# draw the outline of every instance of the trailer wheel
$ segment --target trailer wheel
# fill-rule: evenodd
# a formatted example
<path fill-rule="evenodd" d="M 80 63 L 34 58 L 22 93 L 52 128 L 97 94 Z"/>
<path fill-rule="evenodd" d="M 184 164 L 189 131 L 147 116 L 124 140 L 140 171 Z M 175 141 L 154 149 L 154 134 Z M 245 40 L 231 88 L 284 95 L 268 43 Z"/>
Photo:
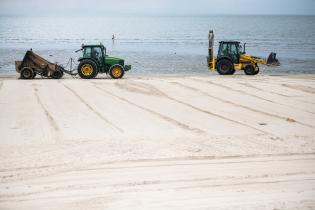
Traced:
<path fill-rule="evenodd" d="M 249 64 L 250 65 L 245 66 L 244 71 L 246 75 L 255 75 L 259 73 L 259 68 L 257 71 L 253 65 Z"/>
<path fill-rule="evenodd" d="M 33 70 L 32 69 L 28 67 L 24 67 L 21 71 L 20 73 L 21 79 L 32 79 L 34 74 Z"/>
<path fill-rule="evenodd" d="M 60 79 L 61 78 L 65 75 L 64 74 L 63 70 L 65 70 L 60 66 L 57 65 L 55 70 L 60 71 L 61 75 Z"/>
<path fill-rule="evenodd" d="M 98 73 L 98 71 L 97 66 L 95 62 L 91 60 L 82 60 L 78 67 L 78 72 L 79 76 L 83 79 L 91 79 L 95 78 Z"/>
<path fill-rule="evenodd" d="M 117 64 L 112 66 L 111 67 L 109 71 L 111 78 L 116 79 L 121 79 L 124 75 L 125 72 L 123 67 L 120 65 Z"/>
<path fill-rule="evenodd" d="M 230 75 L 235 73 L 235 71 L 233 67 L 233 63 L 230 60 L 226 59 L 221 59 L 223 60 L 219 60 L 217 64 L 217 70 L 220 75 Z"/>
<path fill-rule="evenodd" d="M 52 78 L 54 79 L 58 79 L 62 78 L 63 75 L 61 71 L 57 70 L 55 70 L 52 74 Z"/>

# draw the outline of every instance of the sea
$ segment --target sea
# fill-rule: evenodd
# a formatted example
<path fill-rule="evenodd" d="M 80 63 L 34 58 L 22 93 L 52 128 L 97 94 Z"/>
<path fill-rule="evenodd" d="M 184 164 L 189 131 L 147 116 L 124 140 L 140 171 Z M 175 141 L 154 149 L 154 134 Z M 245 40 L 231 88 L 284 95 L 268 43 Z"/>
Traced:
<path fill-rule="evenodd" d="M 132 64 L 132 70 L 127 74 L 136 75 L 169 74 L 209 74 L 206 60 L 208 48 L 208 31 L 213 30 L 215 34 L 215 52 L 217 51 L 219 41 L 234 40 L 247 43 L 246 52 L 254 56 L 267 57 L 270 52 L 275 52 L 282 66 L 277 67 L 261 67 L 261 74 L 273 75 L 311 73 L 315 73 L 315 16 L 300 16 L 228 15 L 194 16 L 137 16 L 133 15 L 115 16 L 72 16 L 68 15 L 58 16 L 31 16 L 0 16 L 0 74 L 16 74 L 14 60 L 22 60 L 26 51 L 31 49 L 51 62 L 60 64 L 70 69 L 68 62 L 71 57 L 76 61 L 82 54 L 74 52 L 81 48 L 81 44 L 97 44 L 101 43 L 105 45 L 107 54 L 125 59 L 125 64 Z M 115 41 L 111 39 L 115 34 Z"/>

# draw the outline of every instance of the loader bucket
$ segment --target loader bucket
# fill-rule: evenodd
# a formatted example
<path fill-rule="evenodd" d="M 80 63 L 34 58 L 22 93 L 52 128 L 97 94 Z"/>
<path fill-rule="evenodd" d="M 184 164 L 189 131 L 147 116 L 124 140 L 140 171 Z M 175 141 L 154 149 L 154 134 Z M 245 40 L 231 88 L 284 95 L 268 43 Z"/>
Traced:
<path fill-rule="evenodd" d="M 268 65 L 280 66 L 280 63 L 276 57 L 276 53 L 271 52 L 269 56 L 268 55 L 267 64 Z"/>

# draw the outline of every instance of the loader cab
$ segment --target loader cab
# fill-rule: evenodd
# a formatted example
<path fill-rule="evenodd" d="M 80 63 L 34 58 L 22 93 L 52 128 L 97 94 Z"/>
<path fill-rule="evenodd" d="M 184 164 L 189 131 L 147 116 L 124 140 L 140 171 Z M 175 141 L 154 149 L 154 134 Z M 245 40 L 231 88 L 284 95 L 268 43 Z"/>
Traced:
<path fill-rule="evenodd" d="M 217 58 L 219 59 L 222 58 L 227 58 L 231 60 L 234 64 L 239 64 L 240 60 L 241 48 L 240 42 L 232 41 L 221 41 L 219 44 L 219 49 Z"/>

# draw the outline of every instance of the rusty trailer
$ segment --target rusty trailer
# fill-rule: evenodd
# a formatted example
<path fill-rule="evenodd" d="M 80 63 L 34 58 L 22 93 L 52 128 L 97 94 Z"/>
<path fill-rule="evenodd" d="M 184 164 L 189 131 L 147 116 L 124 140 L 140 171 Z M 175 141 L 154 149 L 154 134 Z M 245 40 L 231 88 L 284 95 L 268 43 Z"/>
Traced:
<path fill-rule="evenodd" d="M 63 77 L 65 71 L 63 67 L 59 65 L 50 62 L 35 53 L 32 50 L 28 50 L 25 55 L 22 61 L 15 61 L 15 63 L 16 71 L 20 74 L 20 78 L 23 79 L 32 79 L 36 77 L 36 75 L 40 75 L 40 76 L 48 78 L 59 79 Z"/>

